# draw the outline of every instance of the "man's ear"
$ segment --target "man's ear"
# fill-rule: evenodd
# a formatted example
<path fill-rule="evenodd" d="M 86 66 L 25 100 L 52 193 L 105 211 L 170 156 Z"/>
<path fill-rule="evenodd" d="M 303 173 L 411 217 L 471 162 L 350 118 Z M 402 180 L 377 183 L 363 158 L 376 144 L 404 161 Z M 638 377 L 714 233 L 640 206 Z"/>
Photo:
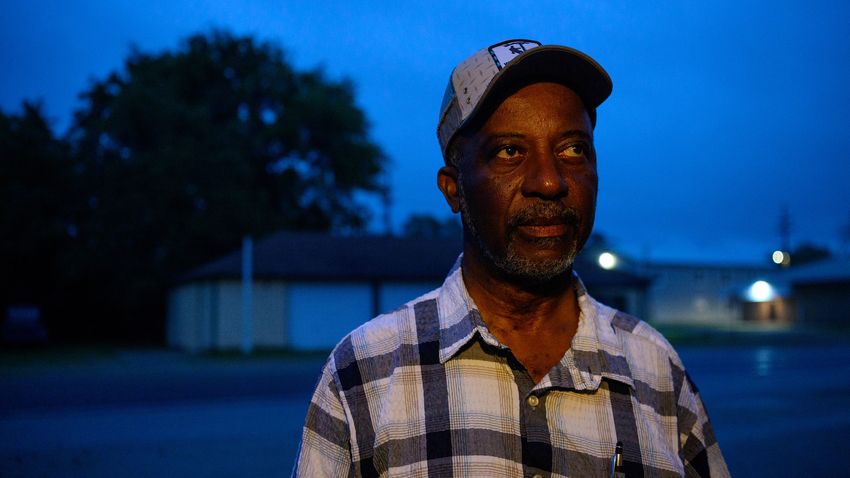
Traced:
<path fill-rule="evenodd" d="M 439 169 L 437 179 L 438 187 L 442 193 L 446 201 L 450 207 L 453 213 L 458 213 L 460 209 L 458 194 L 458 170 L 453 166 L 444 166 Z"/>

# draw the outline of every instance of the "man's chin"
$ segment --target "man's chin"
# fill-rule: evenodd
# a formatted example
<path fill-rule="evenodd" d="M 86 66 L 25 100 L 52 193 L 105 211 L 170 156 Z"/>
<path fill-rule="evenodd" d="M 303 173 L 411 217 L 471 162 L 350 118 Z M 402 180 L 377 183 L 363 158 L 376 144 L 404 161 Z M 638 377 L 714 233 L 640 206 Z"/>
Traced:
<path fill-rule="evenodd" d="M 572 265 L 578 251 L 578 239 L 574 236 L 559 235 L 548 237 L 520 237 L 516 234 L 511 234 L 507 239 L 508 245 L 507 250 L 496 253 L 483 241 L 474 224 L 468 220 L 468 212 L 461 215 L 464 226 L 464 232 L 465 240 L 469 240 L 474 245 L 481 257 L 485 259 L 500 273 L 515 282 L 533 286 L 558 280 L 571 271 Z"/>
<path fill-rule="evenodd" d="M 516 254 L 509 253 L 504 257 L 494 261 L 496 267 L 506 275 L 514 279 L 524 283 L 537 284 L 547 283 L 560 278 L 570 273 L 575 256 L 573 253 L 551 258 L 531 258 L 520 256 Z"/>

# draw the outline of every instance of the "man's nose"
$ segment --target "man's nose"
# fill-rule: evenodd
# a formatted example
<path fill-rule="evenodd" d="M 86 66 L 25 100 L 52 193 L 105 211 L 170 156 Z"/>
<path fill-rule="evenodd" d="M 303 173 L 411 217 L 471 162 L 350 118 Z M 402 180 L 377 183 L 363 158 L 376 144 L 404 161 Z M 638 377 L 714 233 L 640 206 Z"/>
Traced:
<path fill-rule="evenodd" d="M 568 186 L 563 174 L 558 167 L 557 158 L 550 152 L 538 152 L 531 155 L 526 161 L 525 174 L 522 191 L 525 196 L 535 196 L 547 199 L 555 199 L 564 196 L 568 191 Z"/>

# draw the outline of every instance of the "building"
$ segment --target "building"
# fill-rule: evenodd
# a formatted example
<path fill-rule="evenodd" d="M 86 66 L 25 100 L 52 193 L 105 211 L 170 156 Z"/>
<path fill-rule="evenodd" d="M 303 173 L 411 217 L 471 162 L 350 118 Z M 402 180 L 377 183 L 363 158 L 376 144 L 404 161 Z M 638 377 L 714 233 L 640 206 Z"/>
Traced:
<path fill-rule="evenodd" d="M 287 347 L 295 349 L 330 349 L 347 333 L 372 317 L 391 310 L 439 286 L 456 260 L 462 248 L 461 240 L 403 238 L 372 235 L 339 237 L 321 233 L 279 232 L 261 240 L 253 247 L 250 280 L 243 283 L 242 251 L 237 251 L 193 270 L 179 279 L 170 292 L 167 325 L 167 341 L 170 346 L 191 351 L 263 347 Z M 645 316 L 648 280 L 627 272 L 603 270 L 593 262 L 578 259 L 576 266 L 591 294 L 600 300 L 635 315 Z"/>
<path fill-rule="evenodd" d="M 806 326 L 835 326 L 846 327 L 850 325 L 850 260 L 835 258 L 793 267 L 773 273 L 762 280 L 744 288 L 739 296 L 744 308 L 742 316 L 744 321 L 759 323 L 793 323 Z"/>
<path fill-rule="evenodd" d="M 744 306 L 741 301 L 734 300 L 734 292 L 740 284 L 750 284 L 771 274 L 776 269 L 772 267 L 751 265 L 680 263 L 647 263 L 634 268 L 642 274 L 652 279 L 652 284 L 648 293 L 649 307 L 649 318 L 655 323 L 670 325 L 693 325 L 724 326 L 741 320 Z"/>
<path fill-rule="evenodd" d="M 846 259 L 832 259 L 800 267 L 793 271 L 793 275 L 790 279 L 791 294 L 796 303 L 796 317 L 798 322 L 805 325 L 850 326 L 850 260 Z"/>

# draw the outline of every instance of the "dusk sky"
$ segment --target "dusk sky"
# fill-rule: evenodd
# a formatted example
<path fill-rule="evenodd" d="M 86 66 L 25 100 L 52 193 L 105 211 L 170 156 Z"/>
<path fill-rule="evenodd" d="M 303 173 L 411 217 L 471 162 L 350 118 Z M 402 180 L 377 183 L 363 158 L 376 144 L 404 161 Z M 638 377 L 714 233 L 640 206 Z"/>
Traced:
<path fill-rule="evenodd" d="M 322 66 L 332 78 L 348 77 L 356 84 L 357 100 L 372 123 L 372 136 L 389 155 L 395 229 L 412 213 L 450 214 L 436 187 L 436 172 L 442 161 L 435 133 L 438 109 L 452 66 L 477 50 L 508 38 L 526 38 L 575 47 L 593 56 L 612 75 L 614 93 L 600 109 L 596 135 L 600 182 L 596 231 L 604 233 L 616 248 L 638 257 L 665 260 L 762 263 L 779 243 L 777 227 L 781 207 L 788 206 L 792 220 L 792 246 L 805 240 L 840 250 L 839 229 L 850 221 L 850 3 L 809 1 L 617 2 L 540 1 L 534 2 L 326 2 L 161 0 L 144 2 L 111 0 L 91 1 L 4 0 L 0 21 L 0 109 L 17 112 L 23 99 L 41 99 L 56 131 L 63 135 L 79 102 L 76 94 L 121 66 L 132 45 L 147 53 L 174 50 L 187 35 L 219 28 L 278 44 L 298 69 Z"/>

